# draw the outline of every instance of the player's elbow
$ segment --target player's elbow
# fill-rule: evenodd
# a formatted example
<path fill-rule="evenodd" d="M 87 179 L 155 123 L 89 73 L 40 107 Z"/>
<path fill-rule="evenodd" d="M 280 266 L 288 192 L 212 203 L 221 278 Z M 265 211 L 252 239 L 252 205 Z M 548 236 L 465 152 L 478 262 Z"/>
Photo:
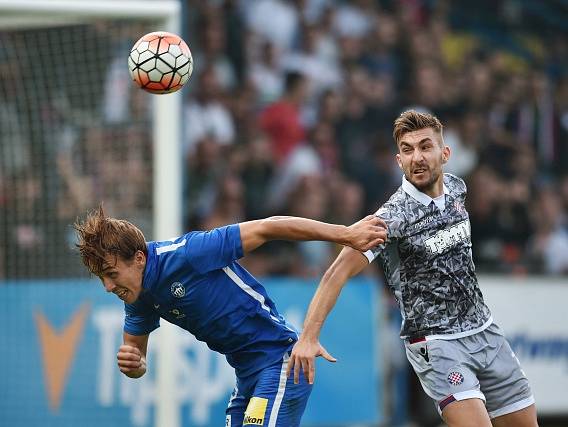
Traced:
<path fill-rule="evenodd" d="M 365 257 L 360 252 L 350 248 L 344 248 L 336 260 L 327 270 L 324 275 L 324 279 L 336 283 L 341 283 L 343 284 L 353 277 L 360 273 L 368 263 Z"/>
<path fill-rule="evenodd" d="M 273 240 L 279 239 L 285 237 L 282 232 L 283 226 L 283 221 L 281 221 L 287 217 L 281 216 L 273 216 L 258 220 L 257 234 L 257 238 L 264 243 Z"/>
<path fill-rule="evenodd" d="M 247 253 L 257 248 L 270 240 L 271 226 L 268 219 L 263 219 L 250 221 L 239 224 L 242 244 L 244 253 Z"/>
<path fill-rule="evenodd" d="M 262 219 L 258 220 L 258 226 L 256 229 L 256 236 L 258 240 L 264 243 L 272 239 L 274 232 L 274 222 L 276 217 L 269 217 Z"/>
<path fill-rule="evenodd" d="M 281 220 L 285 220 L 290 218 L 289 216 L 275 215 L 276 216 L 271 216 L 264 219 L 264 221 L 271 222 L 272 220 L 272 222 Z"/>

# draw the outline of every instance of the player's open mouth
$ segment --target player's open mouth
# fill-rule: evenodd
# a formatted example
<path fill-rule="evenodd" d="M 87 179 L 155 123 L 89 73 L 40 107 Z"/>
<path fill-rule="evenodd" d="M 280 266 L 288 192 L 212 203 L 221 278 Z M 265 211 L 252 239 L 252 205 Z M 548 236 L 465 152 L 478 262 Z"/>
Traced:
<path fill-rule="evenodd" d="M 120 299 L 124 299 L 126 296 L 128 292 L 128 290 L 124 289 L 122 290 L 120 290 L 115 293 Z"/>
<path fill-rule="evenodd" d="M 423 168 L 418 168 L 420 169 L 416 169 L 412 172 L 415 174 L 421 174 L 427 171 L 427 169 Z"/>

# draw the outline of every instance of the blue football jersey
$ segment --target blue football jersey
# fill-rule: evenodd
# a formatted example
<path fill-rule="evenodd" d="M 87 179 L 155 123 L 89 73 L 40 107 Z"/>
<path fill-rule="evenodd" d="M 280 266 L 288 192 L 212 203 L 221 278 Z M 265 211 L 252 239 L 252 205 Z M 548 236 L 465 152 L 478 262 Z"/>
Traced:
<path fill-rule="evenodd" d="M 243 256 L 239 225 L 232 225 L 205 232 L 191 232 L 173 240 L 148 243 L 148 255 L 142 284 L 143 290 L 138 300 L 132 304 L 125 304 L 125 332 L 132 335 L 146 335 L 159 326 L 159 319 L 163 318 L 192 333 L 197 339 L 206 343 L 210 349 L 226 355 L 229 364 L 234 367 L 238 376 L 243 377 L 253 374 L 281 359 L 284 354 L 298 338 L 297 332 L 278 312 L 263 286 L 236 261 Z"/>

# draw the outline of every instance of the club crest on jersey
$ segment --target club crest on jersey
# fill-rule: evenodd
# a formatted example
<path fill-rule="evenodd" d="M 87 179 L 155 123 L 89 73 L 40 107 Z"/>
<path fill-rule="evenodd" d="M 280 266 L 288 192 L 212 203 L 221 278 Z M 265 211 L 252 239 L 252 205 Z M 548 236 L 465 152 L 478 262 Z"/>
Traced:
<path fill-rule="evenodd" d="M 454 208 L 455 208 L 457 212 L 462 213 L 465 211 L 464 205 L 463 204 L 460 200 L 456 200 L 455 202 L 454 200 Z"/>
<path fill-rule="evenodd" d="M 456 371 L 452 371 L 454 372 L 449 373 L 447 379 L 450 385 L 456 386 L 461 385 L 464 381 L 464 377 L 462 373 Z"/>
<path fill-rule="evenodd" d="M 174 282 L 171 286 L 171 292 L 173 296 L 177 298 L 181 298 L 185 296 L 185 289 L 182 283 L 178 282 Z"/>

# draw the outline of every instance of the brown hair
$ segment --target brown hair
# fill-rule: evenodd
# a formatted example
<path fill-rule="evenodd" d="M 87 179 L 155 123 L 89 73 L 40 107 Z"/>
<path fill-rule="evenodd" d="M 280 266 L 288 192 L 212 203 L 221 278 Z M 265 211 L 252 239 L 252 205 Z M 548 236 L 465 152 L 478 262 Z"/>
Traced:
<path fill-rule="evenodd" d="M 394 125 L 393 136 L 396 143 L 398 144 L 403 136 L 407 133 L 426 128 L 432 128 L 437 133 L 441 135 L 443 127 L 438 118 L 428 113 L 423 113 L 413 110 L 409 110 L 404 112 L 395 120 Z"/>
<path fill-rule="evenodd" d="M 127 261 L 133 259 L 135 254 L 139 249 L 147 256 L 147 249 L 145 239 L 143 233 L 135 226 L 130 222 L 109 217 L 105 215 L 102 204 L 98 208 L 88 214 L 85 220 L 81 222 L 78 219 L 73 226 L 77 234 L 78 240 L 77 246 L 83 262 L 90 272 L 98 276 L 101 276 L 106 263 L 105 256 L 110 254 L 118 256 Z"/>

